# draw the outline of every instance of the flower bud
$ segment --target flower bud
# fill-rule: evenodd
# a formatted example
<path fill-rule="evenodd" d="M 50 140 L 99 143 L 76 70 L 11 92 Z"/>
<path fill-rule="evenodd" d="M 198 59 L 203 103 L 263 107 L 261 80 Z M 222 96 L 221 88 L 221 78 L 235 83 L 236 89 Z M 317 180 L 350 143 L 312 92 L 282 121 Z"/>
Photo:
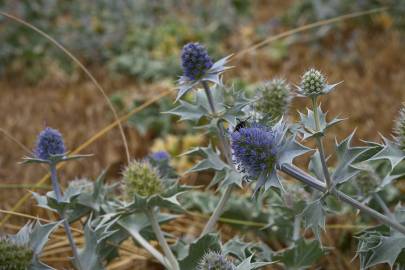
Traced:
<path fill-rule="evenodd" d="M 401 150 L 405 151 L 405 103 L 400 110 L 397 118 L 395 124 L 394 132 L 396 136 L 397 142 Z"/>
<path fill-rule="evenodd" d="M 60 155 L 65 153 L 65 148 L 62 135 L 58 130 L 47 127 L 38 135 L 36 147 L 35 152 L 36 157 L 45 160 L 49 160 L 52 155 Z"/>
<path fill-rule="evenodd" d="M 284 115 L 285 115 L 287 111 L 292 98 L 291 93 L 290 87 L 286 81 L 282 79 L 273 79 L 273 80 L 266 82 L 262 88 L 258 92 L 258 98 L 257 102 L 254 106 L 254 111 L 264 116 L 269 116 L 272 120 L 277 121 Z"/>
<path fill-rule="evenodd" d="M 304 73 L 302 77 L 302 79 L 300 87 L 303 95 L 310 97 L 321 95 L 324 93 L 324 90 L 326 86 L 326 80 L 323 74 L 319 71 L 314 69 L 311 69 Z"/>
<path fill-rule="evenodd" d="M 133 160 L 128 166 L 123 173 L 123 179 L 126 193 L 129 199 L 133 198 L 135 194 L 146 197 L 161 193 L 163 190 L 162 184 L 157 170 L 151 166 L 149 162 L 144 162 Z"/>
<path fill-rule="evenodd" d="M 203 258 L 200 262 L 199 265 L 198 270 L 234 270 L 236 269 L 235 265 L 231 262 L 223 255 L 219 253 L 213 252 L 208 252 L 210 253 L 205 254 Z"/>
<path fill-rule="evenodd" d="M 29 267 L 33 259 L 34 253 L 26 244 L 20 243 L 15 239 L 8 237 L 0 238 L 0 269 L 8 270 L 8 269 L 12 270 L 16 269 L 21 270 L 29 269 Z"/>
<path fill-rule="evenodd" d="M 212 67 L 213 63 L 206 50 L 203 46 L 198 43 L 188 43 L 183 47 L 181 55 L 182 65 L 183 70 L 185 77 L 192 81 L 197 80 L 204 76 L 207 71 Z"/>

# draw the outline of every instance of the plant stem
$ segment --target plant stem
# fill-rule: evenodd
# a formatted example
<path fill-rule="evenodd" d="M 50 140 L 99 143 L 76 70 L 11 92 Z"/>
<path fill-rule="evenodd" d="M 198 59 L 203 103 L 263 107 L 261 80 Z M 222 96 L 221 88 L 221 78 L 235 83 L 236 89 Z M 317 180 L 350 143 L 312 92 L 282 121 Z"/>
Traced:
<path fill-rule="evenodd" d="M 59 213 L 61 218 L 63 219 L 64 228 L 75 260 L 76 267 L 80 270 L 82 270 L 82 268 L 80 262 L 78 250 L 76 245 L 74 239 L 68 220 L 66 219 L 64 211 L 60 211 Z M 51 179 L 53 190 L 54 190 L 57 202 L 60 203 L 62 199 L 62 194 L 58 181 L 57 171 L 56 168 L 56 164 L 52 163 L 50 165 Z"/>
<path fill-rule="evenodd" d="M 153 209 L 148 209 L 147 208 L 146 213 L 151 223 L 152 227 L 152 228 L 159 243 L 162 248 L 164 253 L 168 259 L 170 263 L 171 267 L 171 269 L 176 270 L 180 270 L 178 262 L 176 258 L 170 248 L 170 247 L 165 239 L 162 231 L 159 225 L 157 218 Z"/>
<path fill-rule="evenodd" d="M 322 136 L 318 134 L 317 134 L 316 138 L 317 146 L 319 151 L 321 162 L 323 172 L 325 180 L 328 190 L 332 187 L 332 183 L 329 171 L 327 166 L 326 161 L 323 143 Z M 316 101 L 316 97 L 312 97 L 312 108 L 313 108 L 315 124 L 317 133 L 320 132 L 320 121 L 317 108 L 318 109 Z"/>
<path fill-rule="evenodd" d="M 166 257 L 165 257 L 147 241 L 137 230 L 131 230 L 131 232 L 130 233 L 133 238 L 155 258 L 165 267 L 170 269 L 170 263 Z"/>
<path fill-rule="evenodd" d="M 360 202 L 354 199 L 342 192 L 336 189 L 333 189 L 329 192 L 339 199 L 345 202 L 358 209 L 364 213 L 374 218 L 380 222 L 385 224 L 405 235 L 405 226 L 397 222 L 391 218 L 384 215 L 371 208 Z M 278 169 L 285 173 L 302 182 L 313 188 L 322 192 L 327 192 L 327 186 L 322 182 L 298 168 L 292 165 L 286 164 L 282 164 Z"/>
<path fill-rule="evenodd" d="M 379 195 L 378 193 L 375 193 L 374 192 L 373 197 L 377 202 L 384 212 L 385 214 L 386 215 L 394 219 L 395 221 L 395 217 L 386 204 Z"/>
<path fill-rule="evenodd" d="M 293 241 L 297 241 L 299 239 L 300 233 L 301 224 L 302 216 L 300 215 L 295 215 L 294 219 L 293 230 L 293 235 L 292 237 Z"/>
<path fill-rule="evenodd" d="M 215 226 L 215 225 L 223 212 L 224 208 L 230 197 L 233 189 L 233 185 L 228 185 L 225 190 L 221 197 L 219 202 L 204 228 L 201 234 L 201 236 L 211 232 Z M 217 127 L 218 127 L 218 131 L 223 155 L 225 156 L 226 160 L 229 165 L 233 166 L 230 147 L 228 142 L 225 136 L 225 131 L 223 126 L 220 122 Z M 204 88 L 212 114 L 216 115 L 216 109 L 214 104 L 214 100 L 210 89 L 207 82 L 203 81 L 202 84 Z"/>

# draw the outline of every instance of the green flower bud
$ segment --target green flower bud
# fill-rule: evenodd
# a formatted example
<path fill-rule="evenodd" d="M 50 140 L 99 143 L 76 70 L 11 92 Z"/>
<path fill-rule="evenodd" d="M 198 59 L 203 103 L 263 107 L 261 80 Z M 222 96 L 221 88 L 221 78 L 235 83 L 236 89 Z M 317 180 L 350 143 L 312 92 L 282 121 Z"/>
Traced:
<path fill-rule="evenodd" d="M 131 200 L 135 194 L 146 197 L 161 193 L 163 190 L 162 183 L 159 176 L 158 172 L 155 168 L 151 166 L 149 162 L 143 161 L 137 161 L 135 160 L 130 163 L 123 173 L 124 187 L 127 195 Z"/>
<path fill-rule="evenodd" d="M 278 121 L 288 110 L 292 97 L 291 93 L 291 89 L 289 85 L 285 80 L 277 78 L 269 81 L 264 84 L 265 85 L 258 90 L 258 98 L 257 102 L 254 106 L 254 111 L 265 117 L 268 116 L 274 121 Z"/>
<path fill-rule="evenodd" d="M 75 179 L 69 182 L 68 189 L 72 189 L 79 190 L 83 192 L 89 193 L 93 193 L 94 189 L 94 187 L 93 182 L 86 178 L 77 178 L 79 179 Z"/>
<path fill-rule="evenodd" d="M 370 168 L 362 171 L 355 177 L 355 181 L 357 186 L 363 195 L 363 196 L 367 196 L 374 192 L 380 182 L 380 178 L 379 177 L 372 168 Z"/>
<path fill-rule="evenodd" d="M 208 252 L 210 253 L 205 254 L 203 258 L 200 262 L 199 265 L 198 270 L 234 270 L 236 269 L 235 265 L 231 262 L 223 255 L 219 253 L 213 252 Z"/>
<path fill-rule="evenodd" d="M 404 151 L 405 151 L 405 103 L 400 110 L 396 121 L 395 124 L 394 132 L 396 136 L 397 142 L 400 148 Z"/>
<path fill-rule="evenodd" d="M 302 94 L 308 97 L 319 96 L 317 95 L 322 95 L 326 86 L 326 80 L 323 74 L 319 71 L 314 69 L 311 69 L 304 73 L 302 77 L 301 85 L 300 86 Z"/>
<path fill-rule="evenodd" d="M 5 270 L 25 270 L 29 269 L 29 267 L 33 259 L 34 254 L 33 250 L 30 249 L 26 243 L 19 243 L 24 241 L 18 241 L 18 239 L 14 239 L 10 237 L 4 237 L 0 239 L 0 269 Z"/>

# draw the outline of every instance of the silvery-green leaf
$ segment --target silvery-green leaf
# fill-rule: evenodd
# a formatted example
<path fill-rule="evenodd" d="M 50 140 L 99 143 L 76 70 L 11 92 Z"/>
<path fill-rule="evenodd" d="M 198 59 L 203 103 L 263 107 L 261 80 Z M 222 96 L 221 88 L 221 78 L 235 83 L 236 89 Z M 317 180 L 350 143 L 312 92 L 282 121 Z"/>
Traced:
<path fill-rule="evenodd" d="M 253 257 L 253 255 L 251 255 L 251 256 L 242 261 L 236 268 L 236 270 L 245 270 L 258 269 L 258 268 L 274 263 L 272 262 L 254 262 L 252 263 L 251 261 Z"/>
<path fill-rule="evenodd" d="M 308 241 L 302 238 L 301 238 L 290 247 L 283 251 L 275 254 L 273 258 L 276 262 L 278 260 L 285 264 L 287 269 L 296 270 L 301 269 L 305 269 L 310 267 L 318 260 L 324 255 L 324 250 L 320 247 L 319 242 L 315 240 L 311 241 Z"/>
<path fill-rule="evenodd" d="M 216 171 L 214 177 L 211 181 L 209 185 L 209 187 L 211 187 L 218 184 L 218 189 L 234 184 L 242 188 L 243 184 L 243 179 L 244 181 L 245 176 L 244 174 L 237 171 L 235 169 L 230 167 L 226 167 L 224 170 L 220 171 Z"/>
<path fill-rule="evenodd" d="M 383 263 L 388 263 L 390 266 L 392 268 L 399 255 L 405 250 L 405 236 L 400 237 L 396 236 L 391 236 L 389 237 L 381 237 L 380 241 L 381 241 L 379 245 L 373 251 L 373 255 L 371 255 L 365 267 L 367 268 Z"/>
<path fill-rule="evenodd" d="M 310 228 L 319 242 L 320 242 L 321 236 L 321 230 L 325 230 L 325 221 L 326 211 L 324 207 L 324 203 L 322 200 L 318 199 L 308 204 L 305 208 L 301 214 L 303 219 L 304 224 L 306 229 Z"/>
<path fill-rule="evenodd" d="M 247 258 L 246 253 L 247 249 L 253 244 L 242 241 L 239 237 L 234 237 L 236 238 L 233 238 L 227 242 L 225 244 L 222 249 L 222 254 L 226 255 L 230 254 L 237 257 L 238 259 L 243 260 Z"/>
<path fill-rule="evenodd" d="M 214 150 L 212 146 L 210 145 L 207 147 L 201 147 L 193 149 L 185 154 L 195 154 L 197 153 L 206 158 L 200 161 L 190 169 L 186 172 L 196 172 L 211 169 L 218 171 L 225 169 L 228 165 L 220 159 L 219 152 Z"/>
<path fill-rule="evenodd" d="M 187 256 L 183 259 L 179 261 L 180 269 L 185 270 L 196 269 L 198 264 L 205 254 L 211 251 L 221 252 L 221 245 L 219 241 L 219 238 L 217 234 L 207 234 L 190 244 Z"/>
<path fill-rule="evenodd" d="M 316 150 L 314 154 L 311 156 L 310 161 L 308 167 L 309 171 L 314 174 L 317 179 L 324 179 L 324 177 L 321 160 L 320 154 L 318 150 Z"/>
<path fill-rule="evenodd" d="M 384 137 L 382 137 L 384 142 L 384 148 L 369 160 L 379 160 L 384 159 L 389 160 L 392 168 L 395 168 L 401 161 L 405 159 L 405 155 L 403 151 L 397 147 L 397 146 L 398 145 Z"/>
<path fill-rule="evenodd" d="M 198 121 L 204 116 L 208 114 L 208 112 L 205 108 L 200 105 L 196 105 L 180 100 L 180 105 L 169 111 L 164 113 L 174 114 L 180 117 L 180 121 L 189 120 L 197 122 Z"/>
<path fill-rule="evenodd" d="M 355 161 L 363 152 L 367 150 L 367 147 L 353 147 L 351 146 L 353 135 L 354 137 L 354 132 L 349 135 L 349 136 L 339 143 L 336 142 L 336 152 L 338 160 L 338 163 L 331 177 L 334 183 L 339 184 L 345 182 L 359 173 L 359 169 L 355 168 L 353 165 Z"/>
<path fill-rule="evenodd" d="M 179 86 L 178 89 L 178 93 L 175 102 L 176 102 L 181 99 L 184 95 L 194 87 L 200 83 L 200 81 L 192 81 L 187 78 L 188 77 L 182 76 L 181 76 L 178 81 Z"/>
<path fill-rule="evenodd" d="M 296 157 L 300 156 L 312 150 L 313 149 L 307 148 L 309 147 L 304 146 L 297 142 L 294 135 L 288 138 L 287 138 L 278 155 L 277 159 L 277 163 L 280 165 L 285 164 L 289 164 L 291 165 L 293 161 Z"/>
<path fill-rule="evenodd" d="M 49 239 L 50 234 L 64 221 L 57 221 L 59 222 L 50 223 L 42 225 L 40 222 L 35 223 L 30 234 L 29 245 L 34 252 L 34 254 L 35 254 L 39 255 L 42 251 L 43 248 Z"/>
<path fill-rule="evenodd" d="M 314 112 L 311 110 L 307 108 L 307 114 L 306 114 L 299 112 L 301 128 L 300 127 L 299 131 L 303 136 L 303 140 L 316 136 L 320 136 L 326 132 L 326 130 L 340 122 L 344 120 L 338 117 L 337 117 L 333 119 L 329 122 L 326 120 L 327 112 L 322 112 L 321 106 L 320 106 L 316 108 L 317 110 L 318 115 L 319 119 L 319 129 L 317 132 L 317 128 L 315 123 Z"/>

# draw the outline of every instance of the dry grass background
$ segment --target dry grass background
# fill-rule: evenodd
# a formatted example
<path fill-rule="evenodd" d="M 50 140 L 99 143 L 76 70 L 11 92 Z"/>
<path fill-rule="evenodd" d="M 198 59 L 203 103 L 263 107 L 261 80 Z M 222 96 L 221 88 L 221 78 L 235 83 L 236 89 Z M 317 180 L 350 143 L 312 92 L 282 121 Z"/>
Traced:
<path fill-rule="evenodd" d="M 345 81 L 337 90 L 323 100 L 323 104 L 332 116 L 338 114 L 350 118 L 333 130 L 339 139 L 346 136 L 352 131 L 353 127 L 357 127 L 357 138 L 372 140 L 378 140 L 378 131 L 389 137 L 397 110 L 405 99 L 405 71 L 404 38 L 403 34 L 391 28 L 378 28 L 366 29 L 356 32 L 357 38 L 341 56 L 337 57 L 336 48 L 345 47 L 345 40 L 336 40 L 333 34 L 328 35 L 319 42 L 324 49 L 320 50 L 304 42 L 292 44 L 289 48 L 287 57 L 279 61 L 272 60 L 265 48 L 248 54 L 233 63 L 237 68 L 227 75 L 227 79 L 239 76 L 252 83 L 276 76 L 284 76 L 293 83 L 298 83 L 300 75 L 309 67 L 319 68 L 327 74 L 330 82 Z M 16 140 L 29 147 L 33 147 L 36 135 L 46 124 L 61 130 L 70 149 L 74 149 L 85 140 L 113 121 L 113 117 L 102 97 L 85 78 L 68 79 L 56 69 L 49 78 L 35 87 L 23 85 L 14 77 L 0 83 L 0 106 L 2 110 L 0 117 L 1 128 L 8 132 Z M 95 156 L 82 162 L 71 162 L 61 170 L 61 178 L 64 183 L 70 179 L 79 176 L 95 177 L 102 169 L 109 167 L 109 181 L 117 179 L 125 161 L 121 138 L 116 128 L 99 139 L 84 151 Z M 16 163 L 27 153 L 7 137 L 0 136 L 0 183 L 36 183 L 47 171 L 36 166 L 22 167 Z M 103 70 L 96 69 L 97 77 L 109 95 L 120 89 L 130 89 L 134 96 L 153 97 L 171 86 L 166 83 L 147 85 L 120 79 L 114 80 L 106 79 L 107 75 Z M 148 255 L 128 241 L 122 251 L 122 258 L 111 265 L 110 269 L 160 269 L 150 262 Z M 44 260 L 59 268 L 66 267 L 68 246 L 62 231 L 53 238 L 44 253 Z M 165 225 L 165 229 L 179 235 L 197 234 L 202 227 L 204 218 L 187 215 L 175 222 Z M 331 251 L 321 262 L 323 269 L 355 269 L 358 264 L 350 262 L 353 248 L 352 246 L 343 254 L 338 250 Z M 128 137 L 130 150 L 133 157 L 142 157 L 147 151 L 153 140 L 141 140 L 135 130 L 124 125 L 125 132 Z M 0 189 L 0 209 L 10 209 L 17 200 L 28 191 L 19 189 Z M 351 234 L 351 230 L 330 228 L 325 235 L 326 245 L 335 246 L 344 238 Z M 228 41 L 231 52 L 249 46 L 249 31 L 241 31 Z M 36 208 L 31 199 L 18 211 L 50 219 L 55 218 Z M 8 232 L 16 230 L 16 225 L 25 222 L 26 218 L 12 217 L 5 228 Z M 229 225 L 221 224 L 221 232 L 224 239 L 237 233 Z M 306 104 L 301 100 L 295 100 L 291 110 L 291 116 L 296 117 L 295 109 L 304 109 Z M 350 224 L 351 218 L 344 217 L 331 221 L 338 224 Z M 342 23 L 336 30 L 348 35 L 352 34 Z M 283 248 L 278 243 L 271 243 L 276 248 Z M 374 20 L 379 21 L 379 15 L 375 15 Z M 0 219 L 5 215 L 0 213 Z"/>

